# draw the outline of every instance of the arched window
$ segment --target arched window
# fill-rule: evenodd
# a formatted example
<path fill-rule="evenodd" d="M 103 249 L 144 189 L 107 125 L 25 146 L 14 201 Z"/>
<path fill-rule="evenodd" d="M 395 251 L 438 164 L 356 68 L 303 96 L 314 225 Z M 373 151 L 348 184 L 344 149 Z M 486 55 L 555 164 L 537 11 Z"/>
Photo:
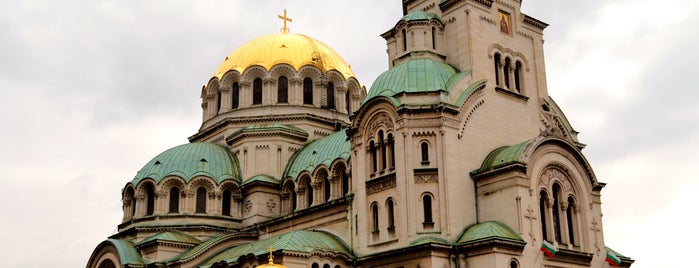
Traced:
<path fill-rule="evenodd" d="M 548 199 L 547 196 L 546 192 L 542 190 L 540 193 L 539 207 L 540 211 L 540 216 L 542 232 L 542 238 L 543 240 L 547 240 L 547 235 L 548 237 L 547 231 L 546 208 Z"/>
<path fill-rule="evenodd" d="M 313 103 L 313 82 L 311 78 L 304 78 L 303 83 L 303 103 L 312 105 Z"/>
<path fill-rule="evenodd" d="M 518 92 L 521 92 L 521 81 L 522 67 L 522 63 L 519 61 L 518 60 L 515 64 L 514 77 L 515 86 L 515 90 Z"/>
<path fill-rule="evenodd" d="M 313 192 L 314 190 L 311 185 L 309 180 L 306 186 L 307 186 L 306 188 L 307 208 L 312 206 L 313 202 Z"/>
<path fill-rule="evenodd" d="M 324 263 L 323 268 L 330 268 L 330 265 L 329 264 L 325 264 Z"/>
<path fill-rule="evenodd" d="M 348 115 L 352 113 L 352 111 L 350 103 L 350 90 L 348 89 L 345 93 L 345 103 Z"/>
<path fill-rule="evenodd" d="M 500 70 L 501 66 L 500 63 L 501 57 L 499 53 L 496 53 L 493 58 L 494 58 L 495 77 L 495 81 L 497 86 L 499 86 L 501 85 L 500 78 Z"/>
<path fill-rule="evenodd" d="M 256 78 L 253 82 L 253 105 L 256 104 L 261 104 L 262 102 L 262 79 L 260 78 Z"/>
<path fill-rule="evenodd" d="M 510 76 L 509 76 L 511 68 L 510 69 L 510 65 L 511 63 L 510 58 L 506 58 L 505 60 L 504 69 L 503 67 L 504 79 L 505 87 L 509 89 L 510 87 Z"/>
<path fill-rule="evenodd" d="M 126 191 L 125 197 L 124 198 L 129 201 L 128 202 L 130 206 L 129 210 L 125 211 L 125 219 L 132 219 L 135 214 L 136 204 L 136 200 L 134 192 L 134 189 L 129 187 Z"/>
<path fill-rule="evenodd" d="M 431 30 L 432 36 L 432 49 L 436 49 L 436 28 L 434 27 L 433 26 Z"/>
<path fill-rule="evenodd" d="M 239 84 L 238 82 L 234 82 L 232 86 L 231 96 L 232 100 L 232 106 L 230 106 L 234 109 L 237 109 L 239 106 L 239 99 L 240 91 Z"/>
<path fill-rule="evenodd" d="M 377 158 L 376 143 L 375 145 L 374 141 L 370 141 L 370 149 L 371 167 L 371 172 L 373 173 L 377 172 Z"/>
<path fill-rule="evenodd" d="M 433 224 L 432 209 L 432 198 L 429 194 L 425 194 L 422 199 L 423 203 L 423 210 L 424 220 L 423 224 L 429 225 Z"/>
<path fill-rule="evenodd" d="M 379 230 L 379 225 L 378 204 L 374 202 L 371 206 L 372 220 L 372 231 L 374 232 L 378 232 Z"/>
<path fill-rule="evenodd" d="M 342 180 L 342 192 L 343 196 L 347 195 L 349 192 L 349 178 L 346 172 L 344 170 L 341 172 Z"/>
<path fill-rule="evenodd" d="M 178 213 L 179 211 L 179 199 L 180 191 L 178 187 L 173 186 L 170 190 L 169 197 L 169 213 Z"/>
<path fill-rule="evenodd" d="M 334 85 L 332 82 L 328 82 L 326 88 L 327 102 L 326 100 L 327 105 L 327 109 L 335 109 L 335 92 Z"/>
<path fill-rule="evenodd" d="M 379 140 L 381 163 L 380 170 L 385 170 L 386 168 L 386 143 L 384 139 L 384 134 L 381 130 L 378 132 Z"/>
<path fill-rule="evenodd" d="M 146 216 L 153 215 L 154 211 L 155 201 L 155 192 L 153 187 L 149 186 L 146 190 L 146 199 L 147 197 L 146 204 Z"/>
<path fill-rule="evenodd" d="M 568 205 L 566 209 L 567 225 L 567 227 L 569 239 L 570 244 L 575 245 L 577 245 L 577 242 L 575 234 L 575 221 L 574 223 L 575 218 L 573 214 L 574 212 L 574 207 L 575 205 L 573 197 L 569 197 L 567 201 L 568 201 Z"/>
<path fill-rule="evenodd" d="M 314 262 L 312 265 L 312 268 L 319 268 L 319 264 L 318 264 Z"/>
<path fill-rule="evenodd" d="M 287 77 L 283 76 L 278 77 L 277 86 L 277 102 L 280 103 L 288 103 L 288 81 Z"/>
<path fill-rule="evenodd" d="M 402 29 L 401 34 L 402 32 L 402 45 L 403 51 L 406 51 L 407 49 L 407 38 L 406 29 Z"/>
<path fill-rule="evenodd" d="M 388 229 L 393 229 L 395 228 L 394 217 L 394 204 L 392 199 L 390 198 L 389 198 L 386 203 L 387 212 L 388 222 Z"/>
<path fill-rule="evenodd" d="M 553 224 L 554 233 L 555 237 L 555 241 L 560 242 L 558 243 L 562 242 L 561 239 L 561 228 L 560 224 L 561 220 L 560 215 L 560 186 L 558 183 L 554 183 L 552 188 L 553 190 L 553 204 L 552 208 Z"/>
<path fill-rule="evenodd" d="M 116 268 L 116 266 L 112 260 L 108 259 L 106 259 L 97 267 L 100 268 Z"/>
<path fill-rule="evenodd" d="M 388 142 L 389 158 L 389 167 L 392 169 L 396 168 L 395 167 L 395 152 L 394 139 L 392 134 L 390 132 L 388 135 L 388 139 L 387 144 Z"/>
<path fill-rule="evenodd" d="M 220 91 L 217 90 L 216 99 L 216 106 L 215 110 L 216 114 L 218 114 L 221 108 L 222 99 L 222 95 Z"/>
<path fill-rule="evenodd" d="M 421 148 L 421 163 L 424 164 L 429 164 L 429 146 L 427 142 L 422 142 L 420 146 Z"/>
<path fill-rule="evenodd" d="M 196 191 L 196 208 L 195 213 L 206 213 L 206 198 L 207 192 L 206 188 L 202 187 L 198 187 Z"/>
<path fill-rule="evenodd" d="M 231 216 L 231 198 L 232 200 L 231 191 L 229 190 L 224 190 L 222 194 L 222 215 L 229 216 Z"/>
<path fill-rule="evenodd" d="M 509 263 L 509 268 L 518 268 L 518 264 L 515 260 L 511 260 L 510 265 Z"/>
<path fill-rule="evenodd" d="M 329 180 L 329 176 L 326 175 L 323 181 L 324 199 L 325 201 L 329 201 L 331 197 L 331 184 Z"/>

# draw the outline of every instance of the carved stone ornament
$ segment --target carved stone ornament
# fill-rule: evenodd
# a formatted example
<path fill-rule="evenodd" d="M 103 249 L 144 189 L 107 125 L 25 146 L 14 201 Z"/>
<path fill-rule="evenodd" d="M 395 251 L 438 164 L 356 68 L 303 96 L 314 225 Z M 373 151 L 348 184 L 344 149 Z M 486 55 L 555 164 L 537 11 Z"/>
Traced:
<path fill-rule="evenodd" d="M 393 129 L 393 122 L 389 117 L 384 114 L 380 114 L 382 115 L 379 115 L 373 119 L 369 128 L 371 132 L 369 133 L 376 133 L 379 128 L 383 126 L 387 129 Z"/>
<path fill-rule="evenodd" d="M 267 207 L 269 210 L 269 212 L 273 212 L 277 204 L 276 203 L 273 199 L 268 199 L 268 201 L 266 203 Z"/>
<path fill-rule="evenodd" d="M 424 174 L 420 175 L 415 175 L 414 178 L 415 179 L 415 183 L 434 183 L 438 182 L 438 178 L 437 175 L 433 174 Z"/>
<path fill-rule="evenodd" d="M 249 200 L 247 200 L 244 205 L 244 209 L 242 210 L 246 213 L 249 213 L 251 210 L 253 205 L 251 201 Z"/>
<path fill-rule="evenodd" d="M 396 181 L 395 177 L 389 179 L 380 181 L 380 182 L 373 184 L 367 186 L 367 194 L 371 194 L 379 192 L 396 187 Z"/>

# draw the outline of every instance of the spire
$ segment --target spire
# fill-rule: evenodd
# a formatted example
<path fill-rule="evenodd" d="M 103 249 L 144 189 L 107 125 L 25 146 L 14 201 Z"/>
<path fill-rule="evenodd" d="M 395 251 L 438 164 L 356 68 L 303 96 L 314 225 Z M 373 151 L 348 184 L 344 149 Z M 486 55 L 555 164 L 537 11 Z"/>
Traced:
<path fill-rule="evenodd" d="M 282 33 L 287 33 L 289 32 L 289 28 L 287 26 L 287 21 L 290 22 L 292 22 L 292 19 L 288 17 L 287 16 L 287 11 L 288 10 L 284 9 L 283 13 L 283 17 L 282 15 L 278 15 L 278 18 L 283 20 L 283 24 Z"/>

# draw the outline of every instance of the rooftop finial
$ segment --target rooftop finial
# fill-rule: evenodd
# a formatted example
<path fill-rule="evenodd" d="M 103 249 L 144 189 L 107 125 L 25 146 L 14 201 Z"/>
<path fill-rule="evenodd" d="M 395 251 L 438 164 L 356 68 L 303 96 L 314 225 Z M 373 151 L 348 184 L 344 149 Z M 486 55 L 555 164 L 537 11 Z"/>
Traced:
<path fill-rule="evenodd" d="M 283 20 L 283 24 L 282 33 L 287 33 L 289 32 L 289 28 L 287 26 L 287 21 L 290 22 L 292 22 L 292 19 L 288 17 L 287 16 L 287 11 L 285 8 L 283 12 L 283 17 L 282 15 L 278 15 L 278 18 Z"/>
<path fill-rule="evenodd" d="M 269 250 L 270 252 L 269 257 L 268 261 L 269 259 L 269 264 L 274 264 L 273 261 L 273 248 L 270 244 Z"/>

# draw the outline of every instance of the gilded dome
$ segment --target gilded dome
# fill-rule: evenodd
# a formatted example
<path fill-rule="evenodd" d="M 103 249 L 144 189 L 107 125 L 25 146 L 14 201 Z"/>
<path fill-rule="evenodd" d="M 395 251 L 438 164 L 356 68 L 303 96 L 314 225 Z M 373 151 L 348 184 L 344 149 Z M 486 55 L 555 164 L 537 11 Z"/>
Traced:
<path fill-rule="evenodd" d="M 349 65 L 331 48 L 319 41 L 301 34 L 281 33 L 277 33 L 264 36 L 254 39 L 244 44 L 227 56 L 223 62 L 213 74 L 220 79 L 224 74 L 230 70 L 235 70 L 241 73 L 251 66 L 258 65 L 263 67 L 268 70 L 275 65 L 280 64 L 289 64 L 298 71 L 302 67 L 308 65 L 315 66 L 324 72 L 331 70 L 335 70 L 342 74 L 345 79 L 355 76 Z"/>

